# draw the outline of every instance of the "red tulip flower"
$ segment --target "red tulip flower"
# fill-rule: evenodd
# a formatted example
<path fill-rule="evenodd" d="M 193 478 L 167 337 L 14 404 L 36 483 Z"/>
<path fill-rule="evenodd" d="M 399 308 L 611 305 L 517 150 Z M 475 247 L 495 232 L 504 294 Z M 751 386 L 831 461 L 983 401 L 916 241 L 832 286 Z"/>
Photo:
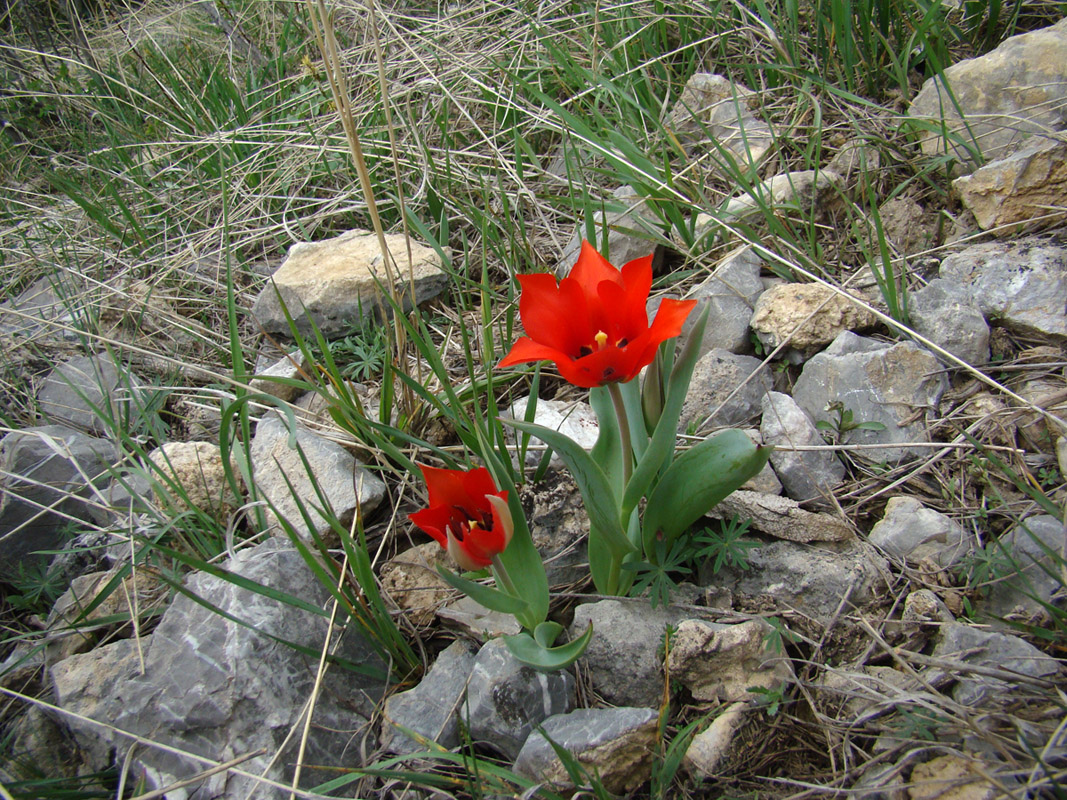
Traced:
<path fill-rule="evenodd" d="M 685 320 L 697 301 L 664 299 L 650 327 L 646 306 L 652 282 L 651 255 L 627 263 L 620 271 L 603 258 L 587 241 L 583 241 L 580 256 L 570 275 L 557 283 L 555 277 L 547 273 L 517 276 L 522 288 L 519 303 L 520 316 L 527 335 L 518 339 L 498 366 L 503 367 L 545 360 L 553 361 L 564 379 L 577 386 L 588 388 L 630 381 L 653 360 L 661 343 L 680 334 Z"/>
<path fill-rule="evenodd" d="M 494 556 L 504 551 L 510 542 L 514 529 L 513 521 L 507 502 L 507 491 L 498 491 L 487 469 L 479 468 L 468 471 L 441 469 L 420 465 L 428 489 L 429 507 L 409 515 L 409 520 L 436 540 L 462 569 L 473 571 L 490 565 Z"/>

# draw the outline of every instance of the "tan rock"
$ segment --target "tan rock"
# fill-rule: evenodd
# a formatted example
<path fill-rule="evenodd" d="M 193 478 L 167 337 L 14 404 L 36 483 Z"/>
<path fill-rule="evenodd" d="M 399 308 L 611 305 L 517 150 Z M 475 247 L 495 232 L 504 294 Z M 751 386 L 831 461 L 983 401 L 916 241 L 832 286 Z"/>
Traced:
<path fill-rule="evenodd" d="M 254 303 L 253 313 L 260 325 L 269 333 L 290 334 L 291 328 L 282 309 L 283 302 L 299 332 L 309 333 L 313 325 L 325 335 L 338 333 L 372 319 L 376 309 L 387 307 L 380 299 L 381 288 L 390 289 L 390 270 L 386 268 L 376 235 L 371 231 L 353 230 L 333 238 L 313 243 L 297 243 L 292 246 L 287 257 Z M 397 265 L 395 290 L 409 308 L 412 302 L 410 286 L 414 286 L 414 304 L 425 302 L 440 293 L 448 283 L 448 275 L 443 268 L 441 256 L 431 247 L 411 241 L 411 265 L 409 270 L 405 237 L 401 235 L 385 235 L 386 244 Z"/>
<path fill-rule="evenodd" d="M 805 543 L 818 541 L 833 542 L 847 541 L 854 538 L 852 530 L 846 522 L 830 514 L 810 512 L 800 508 L 798 502 L 786 497 L 762 494 L 738 489 L 714 507 L 707 515 L 717 519 L 728 519 L 732 517 L 750 520 L 752 529 L 779 539 Z"/>
<path fill-rule="evenodd" d="M 156 468 L 153 474 L 156 494 L 160 501 L 178 511 L 196 508 L 220 521 L 228 519 L 242 502 L 234 493 L 227 478 L 219 446 L 212 443 L 202 442 L 169 442 L 153 450 L 148 457 Z M 243 485 L 236 464 L 231 458 L 230 468 L 243 489 Z"/>
<path fill-rule="evenodd" d="M 691 619 L 682 621 L 677 627 L 668 657 L 669 674 L 687 688 L 695 699 L 734 702 L 752 699 L 752 688 L 770 689 L 792 680 L 793 676 L 788 660 L 768 647 L 766 636 L 771 629 L 768 623 L 757 619 L 735 625 L 713 626 L 703 621 Z"/>
<path fill-rule="evenodd" d="M 715 777 L 720 771 L 721 765 L 725 762 L 737 733 L 746 721 L 751 709 L 749 703 L 737 702 L 727 707 L 707 728 L 692 739 L 684 757 L 684 763 L 689 771 L 702 779 Z"/>
<path fill-rule="evenodd" d="M 406 612 L 412 624 L 421 627 L 431 624 L 438 609 L 452 597 L 453 591 L 436 570 L 438 565 L 449 567 L 446 551 L 434 540 L 409 549 L 383 564 L 381 571 L 381 585 L 384 592 L 402 609 Z"/>
<path fill-rule="evenodd" d="M 982 762 L 950 754 L 937 757 L 927 762 L 917 765 L 912 771 L 907 791 L 910 800 L 991 800 L 998 795 L 996 787 L 980 774 L 987 769 Z"/>
<path fill-rule="evenodd" d="M 969 175 L 958 178 L 953 183 L 963 202 L 972 212 L 983 230 L 998 228 L 995 233 L 1000 236 L 1017 233 L 1023 224 L 1041 216 L 1040 228 L 1062 222 L 1066 213 L 1064 207 L 1067 196 L 1067 142 L 1040 138 L 1035 136 L 1019 151 L 1005 158 L 986 164 Z"/>
<path fill-rule="evenodd" d="M 766 348 L 773 349 L 786 340 L 791 347 L 802 352 L 811 353 L 829 344 L 844 330 L 860 331 L 874 326 L 878 319 L 867 309 L 820 284 L 806 284 L 788 283 L 771 287 L 758 299 L 750 324 Z"/>

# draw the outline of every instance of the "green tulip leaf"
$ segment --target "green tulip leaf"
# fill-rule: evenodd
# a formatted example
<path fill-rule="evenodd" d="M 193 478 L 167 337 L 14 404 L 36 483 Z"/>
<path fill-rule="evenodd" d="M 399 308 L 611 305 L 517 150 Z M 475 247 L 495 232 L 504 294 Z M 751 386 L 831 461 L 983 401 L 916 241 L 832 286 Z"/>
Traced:
<path fill-rule="evenodd" d="M 623 495 L 622 512 L 626 513 L 635 508 L 642 497 L 646 496 L 662 466 L 674 451 L 677 436 L 678 422 L 695 365 L 700 355 L 700 349 L 708 314 L 706 306 L 688 337 L 672 369 L 661 414 L 648 446 L 638 462 Z"/>
<path fill-rule="evenodd" d="M 741 430 L 726 430 L 700 443 L 678 457 L 664 473 L 648 501 L 644 515 L 642 535 L 646 558 L 654 557 L 656 540 L 662 539 L 668 548 L 675 538 L 709 510 L 752 477 L 759 473 L 768 461 L 772 447 L 757 447 Z"/>
<path fill-rule="evenodd" d="M 522 663 L 535 669 L 543 671 L 555 671 L 569 666 L 584 653 L 592 637 L 593 628 L 591 623 L 580 637 L 557 647 L 548 647 L 541 642 L 548 639 L 549 629 L 544 629 L 545 634 L 537 635 L 543 626 L 559 625 L 557 623 L 545 622 L 538 626 L 533 636 L 526 632 L 502 637 L 511 654 Z"/>
<path fill-rule="evenodd" d="M 614 558 L 621 560 L 626 554 L 634 551 L 635 547 L 627 538 L 621 524 L 618 497 L 604 471 L 581 446 L 562 433 L 544 426 L 512 420 L 502 420 L 505 424 L 535 436 L 545 442 L 563 458 L 578 485 L 593 528 L 602 536 Z"/>
<path fill-rule="evenodd" d="M 516 616 L 521 616 L 529 612 L 529 604 L 524 600 L 494 588 L 468 580 L 438 565 L 438 572 L 449 585 L 462 592 L 487 609 Z"/>
<path fill-rule="evenodd" d="M 563 629 L 562 625 L 553 621 L 546 621 L 541 623 L 534 629 L 533 636 L 536 642 L 545 648 L 551 648 Z"/>

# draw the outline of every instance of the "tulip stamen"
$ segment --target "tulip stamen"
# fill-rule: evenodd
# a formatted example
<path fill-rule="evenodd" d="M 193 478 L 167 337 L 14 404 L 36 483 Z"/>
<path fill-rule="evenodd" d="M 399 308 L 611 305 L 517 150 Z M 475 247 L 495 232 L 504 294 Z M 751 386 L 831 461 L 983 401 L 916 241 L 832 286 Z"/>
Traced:
<path fill-rule="evenodd" d="M 603 331 L 598 331 L 594 338 L 596 342 L 597 346 L 597 350 L 603 349 L 607 342 L 608 338 L 608 334 Z"/>

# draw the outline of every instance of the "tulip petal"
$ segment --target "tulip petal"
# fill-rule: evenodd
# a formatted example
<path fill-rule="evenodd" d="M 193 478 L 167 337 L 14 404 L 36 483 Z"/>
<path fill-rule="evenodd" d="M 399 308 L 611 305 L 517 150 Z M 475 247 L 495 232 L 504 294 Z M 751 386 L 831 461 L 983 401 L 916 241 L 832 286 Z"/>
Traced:
<path fill-rule="evenodd" d="M 622 277 L 617 269 L 612 265 L 587 241 L 583 240 L 579 257 L 568 277 L 578 283 L 582 288 L 588 303 L 592 306 L 598 303 L 598 288 L 601 282 L 607 281 L 622 284 Z"/>
<path fill-rule="evenodd" d="M 577 356 L 582 346 L 590 343 L 595 332 L 590 330 L 590 312 L 587 299 L 580 284 L 569 278 L 565 278 L 557 285 L 554 276 L 544 275 L 519 276 L 522 291 L 519 302 L 520 315 L 527 336 L 540 343 L 572 356 Z"/>
<path fill-rule="evenodd" d="M 515 343 L 507 355 L 498 363 L 497 367 L 506 367 L 524 363 L 528 363 L 549 360 L 557 363 L 572 360 L 567 354 L 549 346 L 537 342 L 527 337 L 521 337 Z"/>

